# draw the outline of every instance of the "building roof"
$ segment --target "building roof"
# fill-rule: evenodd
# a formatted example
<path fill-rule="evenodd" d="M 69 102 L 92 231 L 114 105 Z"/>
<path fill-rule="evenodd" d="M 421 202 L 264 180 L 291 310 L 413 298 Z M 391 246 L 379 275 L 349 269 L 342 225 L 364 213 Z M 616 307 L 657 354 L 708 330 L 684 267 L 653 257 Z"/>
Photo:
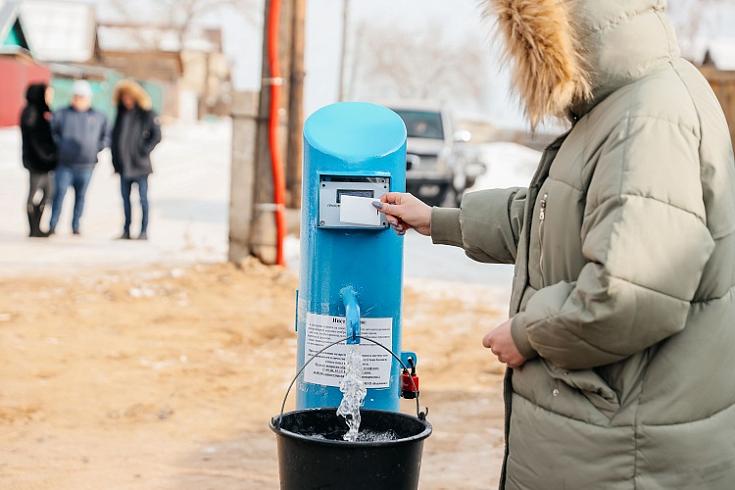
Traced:
<path fill-rule="evenodd" d="M 0 57 L 10 57 L 18 59 L 22 59 L 31 62 L 35 62 L 32 57 L 29 51 L 25 49 L 15 46 L 0 46 Z"/>
<path fill-rule="evenodd" d="M 26 40 L 24 30 L 19 18 L 19 2 L 12 0 L 4 1 L 0 0 L 0 46 L 7 48 L 17 47 L 28 51 L 28 44 Z"/>
<path fill-rule="evenodd" d="M 6 1 L 0 4 L 0 42 L 5 40 L 16 21 L 18 17 L 17 12 L 18 10 L 16 1 Z"/>
<path fill-rule="evenodd" d="M 218 29 L 202 30 L 195 30 L 186 34 L 182 44 L 179 31 L 172 27 L 164 25 L 123 23 L 101 23 L 98 28 L 98 34 L 99 46 L 102 51 L 128 52 L 145 51 L 174 52 L 188 51 L 217 52 L 221 51 L 221 34 Z M 216 40 L 220 40 L 219 45 Z"/>
<path fill-rule="evenodd" d="M 55 0 L 24 0 L 20 5 L 20 14 L 30 47 L 35 57 L 43 61 L 84 63 L 93 59 L 95 54 L 96 40 L 96 19 L 94 7 L 88 4 Z"/>
<path fill-rule="evenodd" d="M 54 75 L 61 78 L 95 80 L 106 80 L 109 73 L 115 73 L 115 70 L 104 67 L 90 65 L 86 65 L 70 63 L 49 63 L 47 66 Z"/>

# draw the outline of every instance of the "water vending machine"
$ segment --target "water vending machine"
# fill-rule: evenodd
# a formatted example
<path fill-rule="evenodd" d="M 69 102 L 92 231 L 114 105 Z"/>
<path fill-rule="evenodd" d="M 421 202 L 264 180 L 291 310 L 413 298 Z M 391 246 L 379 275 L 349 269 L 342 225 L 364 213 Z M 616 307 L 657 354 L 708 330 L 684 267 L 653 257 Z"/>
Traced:
<path fill-rule="evenodd" d="M 391 230 L 385 218 L 370 203 L 388 192 L 404 192 L 406 175 L 406 128 L 401 118 L 391 110 L 375 104 L 350 102 L 330 105 L 315 112 L 305 121 L 301 241 L 300 283 L 297 298 L 298 368 L 331 343 L 347 337 L 347 341 L 331 347 L 307 364 L 297 384 L 297 409 L 337 407 L 342 397 L 339 388 L 344 372 L 345 355 L 350 343 L 359 343 L 363 361 L 363 380 L 368 388 L 364 408 L 398 411 L 403 371 L 397 359 L 374 342 L 381 344 L 397 355 L 406 365 L 415 366 L 416 354 L 401 351 L 401 312 L 403 277 L 403 238 Z"/>

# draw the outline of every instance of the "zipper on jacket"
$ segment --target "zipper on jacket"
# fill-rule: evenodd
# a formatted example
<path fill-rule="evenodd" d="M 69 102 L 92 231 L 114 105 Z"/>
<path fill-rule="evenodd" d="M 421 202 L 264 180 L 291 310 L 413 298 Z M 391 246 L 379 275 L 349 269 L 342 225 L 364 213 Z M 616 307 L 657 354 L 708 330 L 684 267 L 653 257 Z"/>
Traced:
<path fill-rule="evenodd" d="M 548 193 L 544 193 L 543 197 L 540 202 L 539 223 L 539 267 L 543 286 L 545 286 L 544 259 L 543 239 L 544 237 L 544 225 L 546 217 L 546 209 L 548 197 Z"/>

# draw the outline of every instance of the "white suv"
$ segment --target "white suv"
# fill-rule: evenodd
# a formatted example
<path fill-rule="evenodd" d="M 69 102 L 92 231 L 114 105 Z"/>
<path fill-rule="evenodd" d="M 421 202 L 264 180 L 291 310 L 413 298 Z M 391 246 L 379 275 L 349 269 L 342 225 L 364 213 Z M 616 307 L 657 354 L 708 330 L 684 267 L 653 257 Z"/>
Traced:
<path fill-rule="evenodd" d="M 453 205 L 464 191 L 467 184 L 462 166 L 454 149 L 454 142 L 466 142 L 469 138 L 468 132 L 461 131 L 455 135 L 452 131 L 452 122 L 448 111 L 439 106 L 426 103 L 409 104 L 390 104 L 389 107 L 401 117 L 406 125 L 408 134 L 407 149 L 407 191 L 418 197 L 428 204 L 438 206 L 444 204 L 451 196 Z"/>

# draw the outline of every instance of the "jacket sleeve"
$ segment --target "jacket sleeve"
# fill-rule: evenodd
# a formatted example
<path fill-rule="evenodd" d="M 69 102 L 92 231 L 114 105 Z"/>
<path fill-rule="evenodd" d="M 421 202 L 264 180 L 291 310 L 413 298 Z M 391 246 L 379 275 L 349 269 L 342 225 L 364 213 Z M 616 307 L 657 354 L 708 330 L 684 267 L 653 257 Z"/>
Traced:
<path fill-rule="evenodd" d="M 38 110 L 33 107 L 28 106 L 22 111 L 20 120 L 20 124 L 21 130 L 30 130 L 37 124 L 39 115 Z"/>
<path fill-rule="evenodd" d="M 528 359 L 536 354 L 564 369 L 586 369 L 616 362 L 656 344 L 683 329 L 706 263 L 714 248 L 714 242 L 706 225 L 698 150 L 699 136 L 696 130 L 668 120 L 644 117 L 628 117 L 611 135 L 603 147 L 588 190 L 581 234 L 585 264 L 575 282 L 558 283 L 540 290 L 531 298 L 524 312 L 520 313 L 512 320 L 512 336 L 521 353 Z"/>
<path fill-rule="evenodd" d="M 52 137 L 56 144 L 59 145 L 61 138 L 61 130 L 63 123 L 63 117 L 64 113 L 62 109 L 53 113 L 51 121 L 51 127 Z"/>
<path fill-rule="evenodd" d="M 22 112 L 21 121 L 21 128 L 25 143 L 29 145 L 34 156 L 41 162 L 46 165 L 53 165 L 57 158 L 55 145 L 48 141 L 44 138 L 40 138 L 37 133 L 42 130 L 42 126 L 47 129 L 48 126 L 43 125 L 41 120 L 44 116 L 42 112 L 35 108 L 28 108 Z"/>
<path fill-rule="evenodd" d="M 147 136 L 143 143 L 142 148 L 146 155 L 150 155 L 150 154 L 160 142 L 162 138 L 158 115 L 151 110 L 148 115 Z"/>
<path fill-rule="evenodd" d="M 101 151 L 110 146 L 111 142 L 111 129 L 109 125 L 107 116 L 103 114 L 99 114 L 102 120 L 98 143 L 98 151 Z"/>
<path fill-rule="evenodd" d="M 434 208 L 432 212 L 431 233 L 432 239 L 435 244 L 451 245 L 463 248 L 468 256 L 476 261 L 488 263 L 511 264 L 515 262 L 519 235 L 522 227 L 527 190 L 522 188 L 487 190 L 469 193 L 462 200 L 461 209 Z"/>

